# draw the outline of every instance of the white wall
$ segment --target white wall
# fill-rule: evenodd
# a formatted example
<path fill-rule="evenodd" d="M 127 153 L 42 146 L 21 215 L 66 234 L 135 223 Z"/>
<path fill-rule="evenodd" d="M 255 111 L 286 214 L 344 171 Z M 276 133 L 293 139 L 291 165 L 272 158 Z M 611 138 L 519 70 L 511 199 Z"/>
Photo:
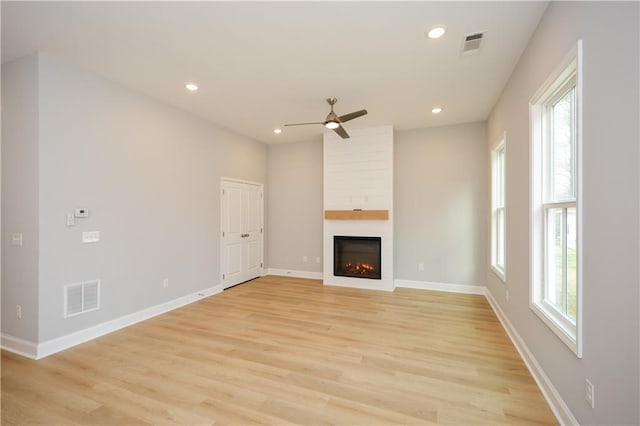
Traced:
<path fill-rule="evenodd" d="M 268 181 L 266 189 L 267 231 L 267 268 L 322 273 L 323 188 L 322 140 L 309 142 L 274 145 L 268 146 Z M 316 263 L 316 257 L 320 257 L 320 263 Z M 302 261 L 304 256 L 308 258 L 307 262 Z"/>
<path fill-rule="evenodd" d="M 39 174 L 38 137 L 38 57 L 34 55 L 2 66 L 2 269 L 2 332 L 27 341 L 37 341 L 38 335 L 38 254 L 39 249 L 38 216 L 38 178 Z M 23 246 L 11 246 L 11 237 L 13 233 L 23 233 Z M 22 305 L 22 319 L 18 319 L 16 312 L 16 305 Z"/>
<path fill-rule="evenodd" d="M 45 341 L 219 284 L 219 189 L 221 176 L 266 182 L 266 146 L 229 132 L 180 110 L 137 94 L 53 56 L 41 54 L 39 58 L 39 210 L 40 248 L 39 267 L 31 269 L 39 274 L 39 342 Z M 63 285 L 90 279 L 102 279 L 102 306 L 100 310 L 67 319 L 63 319 Z M 77 219 L 75 227 L 65 227 L 65 214 L 78 207 L 89 208 L 89 219 Z M 101 232 L 101 243 L 81 244 L 81 231 L 97 230 Z M 18 161 L 3 147 L 3 158 L 9 165 Z M 3 280 L 3 297 L 12 285 Z M 169 278 L 169 288 L 162 289 L 162 278 Z M 2 205 L 11 213 L 11 206 L 3 199 Z M 3 179 L 11 187 L 20 183 Z M 14 81 L 6 81 L 8 88 Z"/>
<path fill-rule="evenodd" d="M 487 256 L 487 236 L 486 221 L 488 205 L 487 197 L 486 128 L 484 123 L 467 124 L 401 132 L 396 132 L 395 141 L 395 267 L 397 279 L 462 285 L 481 286 L 486 285 Z M 424 263 L 424 271 L 417 270 L 420 263 Z"/>
<path fill-rule="evenodd" d="M 505 286 L 492 273 L 488 273 L 488 287 L 580 424 L 638 424 L 639 377 L 638 364 L 639 307 L 638 238 L 638 183 L 639 51 L 639 10 L 637 2 L 551 2 L 546 12 L 495 107 L 488 122 L 488 140 L 493 144 L 505 130 L 507 135 L 507 209 L 507 282 Z M 578 359 L 541 321 L 529 308 L 529 144 L 528 101 L 578 39 L 583 39 L 584 62 L 583 133 L 583 272 L 583 359 Z M 595 385 L 595 408 L 591 409 L 584 400 L 584 381 L 586 377 Z M 505 300 L 505 290 L 510 292 L 510 303 Z"/>

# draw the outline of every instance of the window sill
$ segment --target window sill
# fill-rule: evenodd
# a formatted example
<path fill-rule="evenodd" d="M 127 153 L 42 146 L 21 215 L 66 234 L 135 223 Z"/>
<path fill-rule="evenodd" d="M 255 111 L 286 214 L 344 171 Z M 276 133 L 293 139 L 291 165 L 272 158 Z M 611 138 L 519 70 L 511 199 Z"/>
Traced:
<path fill-rule="evenodd" d="M 505 272 L 494 265 L 491 265 L 491 269 L 494 274 L 501 280 L 503 284 L 506 284 L 506 277 Z"/>
<path fill-rule="evenodd" d="M 576 336 L 576 328 L 571 329 L 567 327 L 557 318 L 559 314 L 552 309 L 547 307 L 542 302 L 530 302 L 530 307 L 534 312 L 551 330 L 564 344 L 568 346 L 571 350 L 578 358 L 582 358 L 582 349 Z"/>

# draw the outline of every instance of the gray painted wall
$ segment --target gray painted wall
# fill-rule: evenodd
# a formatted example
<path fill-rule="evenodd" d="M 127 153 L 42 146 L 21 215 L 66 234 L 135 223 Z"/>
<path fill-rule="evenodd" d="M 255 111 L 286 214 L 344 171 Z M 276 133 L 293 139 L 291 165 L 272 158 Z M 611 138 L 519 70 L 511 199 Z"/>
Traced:
<path fill-rule="evenodd" d="M 639 302 L 638 245 L 639 218 L 637 185 L 638 180 L 639 54 L 639 8 L 637 2 L 618 3 L 602 2 L 551 2 L 488 121 L 488 140 L 493 144 L 506 129 L 507 137 L 507 260 L 507 284 L 503 284 L 489 271 L 487 285 L 577 419 L 582 424 L 638 424 L 639 375 L 638 366 Z M 583 39 L 584 62 L 583 143 L 583 315 L 583 358 L 579 359 L 553 334 L 529 308 L 529 100 L 578 39 Z M 586 377 L 595 385 L 595 408 L 591 409 L 584 400 L 584 381 Z M 508 288 L 511 302 L 506 303 L 505 292 Z"/>
<path fill-rule="evenodd" d="M 2 230 L 2 332 L 34 343 L 38 337 L 38 259 L 39 241 L 38 218 L 38 164 L 38 65 L 37 56 L 33 55 L 2 66 Z M 23 233 L 23 246 L 11 246 L 11 237 L 13 233 Z M 16 312 L 16 305 L 22 305 L 22 319 L 18 319 Z"/>
<path fill-rule="evenodd" d="M 267 251 L 269 255 L 268 268 L 315 272 L 322 273 L 323 205 L 323 158 L 322 141 L 309 142 L 272 145 L 268 146 L 268 183 L 267 187 L 268 237 Z M 320 257 L 320 263 L 316 263 L 316 257 Z M 307 262 L 302 261 L 304 256 L 308 258 Z"/>
<path fill-rule="evenodd" d="M 486 128 L 483 123 L 470 124 L 395 133 L 394 160 L 394 248 L 394 278 L 411 280 L 471 285 L 485 285 L 487 264 L 486 233 L 487 199 Z M 322 143 L 318 141 L 269 146 L 269 172 L 267 204 L 268 208 L 268 238 L 269 268 L 321 272 L 321 265 L 315 264 L 315 256 L 322 256 Z M 425 270 L 420 272 L 417 267 L 418 263 L 425 263 Z M 306 254 L 310 260 L 305 264 L 302 259 Z"/>
<path fill-rule="evenodd" d="M 39 54 L 39 188 L 39 227 L 40 231 L 39 294 L 41 301 L 39 315 L 39 342 L 45 341 L 219 284 L 220 280 L 219 259 L 219 198 L 220 176 L 266 182 L 267 151 L 264 145 L 229 132 L 182 111 L 137 94 L 53 56 Z M 102 306 L 101 310 L 66 319 L 63 318 L 63 285 L 90 279 L 102 279 Z M 79 207 L 89 208 L 90 218 L 76 220 L 76 227 L 65 226 L 65 214 Z M 101 243 L 81 244 L 81 231 L 101 231 Z M 16 158 L 3 145 L 3 157 L 7 164 L 17 164 Z M 7 218 L 12 214 L 12 205 L 3 199 L 3 208 L 7 206 Z M 3 299 L 11 287 L 3 280 Z M 162 288 L 162 278 L 169 278 L 169 289 Z M 37 159 L 38 151 L 32 151 L 28 160 Z M 12 188 L 17 182 L 3 179 Z M 32 62 L 30 72 L 38 72 Z M 6 81 L 9 88 L 14 81 Z M 29 268 L 37 274 L 38 268 Z"/>
<path fill-rule="evenodd" d="M 487 254 L 487 237 L 486 220 L 488 205 L 487 197 L 486 128 L 484 122 L 395 133 L 394 198 L 394 258 L 395 278 L 419 281 L 480 286 L 486 284 Z M 418 271 L 418 263 L 424 263 L 424 271 Z"/>

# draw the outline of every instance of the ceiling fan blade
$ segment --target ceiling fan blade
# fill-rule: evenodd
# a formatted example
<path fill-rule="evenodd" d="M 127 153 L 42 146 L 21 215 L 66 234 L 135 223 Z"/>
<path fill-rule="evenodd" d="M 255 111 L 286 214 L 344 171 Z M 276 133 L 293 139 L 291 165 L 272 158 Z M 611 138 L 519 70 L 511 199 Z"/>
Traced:
<path fill-rule="evenodd" d="M 341 138 L 345 139 L 350 137 L 346 131 L 342 126 L 340 126 L 335 129 L 333 129 Z"/>
<path fill-rule="evenodd" d="M 346 114 L 339 117 L 339 121 L 343 123 L 348 121 L 362 116 L 367 114 L 367 109 L 362 109 L 364 110 L 361 110 Z"/>
<path fill-rule="evenodd" d="M 322 122 L 310 122 L 308 123 L 302 123 L 288 124 L 284 124 L 284 126 L 296 126 L 305 125 L 320 124 L 324 125 L 326 123 Z"/>

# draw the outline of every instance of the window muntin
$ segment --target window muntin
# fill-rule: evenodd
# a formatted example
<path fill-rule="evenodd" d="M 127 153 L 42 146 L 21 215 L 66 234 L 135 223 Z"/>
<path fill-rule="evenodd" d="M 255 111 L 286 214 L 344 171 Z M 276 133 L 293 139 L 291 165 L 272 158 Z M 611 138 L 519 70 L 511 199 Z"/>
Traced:
<path fill-rule="evenodd" d="M 531 164 L 532 192 L 531 253 L 532 258 L 531 293 L 531 309 L 581 358 L 581 313 L 580 230 L 581 225 L 579 151 L 580 141 L 581 43 L 576 47 L 538 92 L 531 102 Z"/>

